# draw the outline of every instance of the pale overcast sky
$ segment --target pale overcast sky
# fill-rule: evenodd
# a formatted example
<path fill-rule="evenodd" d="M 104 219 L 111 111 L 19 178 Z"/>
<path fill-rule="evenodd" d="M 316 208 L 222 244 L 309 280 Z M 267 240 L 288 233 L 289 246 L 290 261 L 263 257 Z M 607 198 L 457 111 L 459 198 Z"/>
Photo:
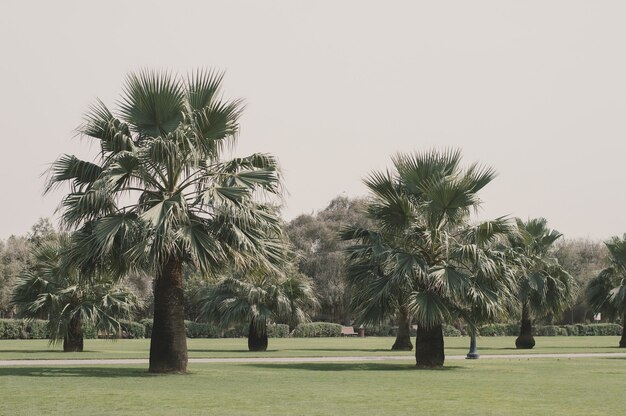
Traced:
<path fill-rule="evenodd" d="M 44 183 L 41 173 L 61 153 L 91 154 L 89 146 L 73 137 L 73 131 L 96 96 L 113 106 L 127 72 L 142 68 L 163 68 L 184 73 L 200 66 L 226 70 L 225 95 L 245 98 L 247 104 L 237 153 L 269 152 L 280 158 L 288 190 L 284 218 L 320 210 L 337 194 L 353 196 L 366 194 L 361 180 L 369 171 L 387 167 L 392 154 L 436 147 L 461 147 L 467 163 L 478 160 L 495 168 L 500 176 L 483 191 L 483 216 L 542 216 L 568 237 L 604 238 L 626 232 L 624 172 L 626 125 L 626 1 L 508 1 L 232 1 L 0 1 L 0 107 L 2 146 L 0 161 L 2 200 L 0 207 L 0 239 L 27 232 L 38 217 L 51 216 L 62 195 L 41 196 Z"/>

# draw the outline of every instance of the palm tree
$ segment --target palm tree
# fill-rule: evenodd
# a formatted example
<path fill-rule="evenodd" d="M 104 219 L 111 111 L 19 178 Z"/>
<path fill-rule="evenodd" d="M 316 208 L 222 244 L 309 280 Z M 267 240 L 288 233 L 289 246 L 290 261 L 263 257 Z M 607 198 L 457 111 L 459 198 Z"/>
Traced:
<path fill-rule="evenodd" d="M 272 322 L 286 322 L 293 328 L 299 323 L 308 321 L 309 317 L 308 312 L 318 305 L 311 280 L 302 274 L 295 272 L 293 267 L 286 275 L 268 273 L 260 269 L 236 273 L 230 276 L 223 278 L 200 294 L 197 301 L 202 317 L 212 320 L 222 327 L 227 328 L 235 324 L 249 324 L 248 347 L 250 351 L 266 351 L 268 346 L 267 325 Z"/>
<path fill-rule="evenodd" d="M 239 130 L 238 120 L 243 107 L 241 100 L 224 100 L 221 95 L 222 73 L 199 70 L 184 78 L 163 72 L 142 71 L 128 76 L 117 111 L 113 112 L 99 101 L 91 107 L 79 132 L 98 141 L 101 150 L 95 163 L 80 160 L 73 156 L 64 155 L 52 165 L 48 190 L 68 181 L 72 190 L 61 202 L 62 219 L 66 227 L 77 228 L 71 258 L 83 271 L 93 273 L 105 267 L 120 274 L 139 269 L 154 275 L 154 323 L 150 351 L 149 372 L 186 372 L 188 358 L 184 322 L 183 265 L 197 268 L 202 274 L 214 274 L 229 263 L 241 268 L 251 261 L 270 264 L 273 256 L 280 254 L 281 247 L 272 236 L 280 235 L 280 222 L 274 208 L 258 202 L 258 197 L 276 195 L 281 192 L 279 169 L 273 157 L 261 153 L 225 161 L 220 157 L 225 146 L 233 144 Z M 101 264 L 100 258 L 111 259 L 106 265 Z"/>
<path fill-rule="evenodd" d="M 22 273 L 13 291 L 12 302 L 17 305 L 21 315 L 28 319 L 47 318 L 51 344 L 63 341 L 63 351 L 68 352 L 83 352 L 83 325 L 88 324 L 98 330 L 110 334 L 118 334 L 121 328 L 118 319 L 128 319 L 139 302 L 134 295 L 115 283 L 110 276 L 100 275 L 94 278 L 86 279 L 77 269 L 67 265 L 63 257 L 69 245 L 68 235 L 62 235 L 57 238 L 46 241 L 33 248 L 34 266 Z"/>
<path fill-rule="evenodd" d="M 585 295 L 588 303 L 595 312 L 601 312 L 609 319 L 622 318 L 623 331 L 619 344 L 619 348 L 626 348 L 626 233 L 621 239 L 616 236 L 605 243 L 610 253 L 610 266 L 604 269 L 594 278 L 589 281 L 585 291 Z"/>
<path fill-rule="evenodd" d="M 452 257 L 460 270 L 471 276 L 473 285 L 469 290 L 473 291 L 475 286 L 480 288 L 479 302 L 471 302 L 466 312 L 472 319 L 468 328 L 471 339 L 469 352 L 467 358 L 473 359 L 479 358 L 476 341 L 477 333 L 477 328 L 475 324 L 490 322 L 506 314 L 511 304 L 515 304 L 516 282 L 514 271 L 507 256 L 506 240 L 515 234 L 515 229 L 506 218 L 502 217 L 491 221 L 486 221 L 463 230 L 459 243 L 454 249 Z"/>
<path fill-rule="evenodd" d="M 346 230 L 342 237 L 355 240 L 356 244 L 348 250 L 348 273 L 352 282 L 362 282 L 358 296 L 361 306 L 361 320 L 377 319 L 393 310 L 397 312 L 400 306 L 406 306 L 418 325 L 415 347 L 417 367 L 435 367 L 443 365 L 444 360 L 442 324 L 459 315 L 471 322 L 472 318 L 468 312 L 471 305 L 480 303 L 482 308 L 491 309 L 498 305 L 493 300 L 494 293 L 476 282 L 471 273 L 461 267 L 458 256 L 462 253 L 462 237 L 468 225 L 469 213 L 480 205 L 477 193 L 495 177 L 495 171 L 475 164 L 466 169 L 460 168 L 461 156 L 459 151 L 433 151 L 411 154 L 398 154 L 393 158 L 394 172 L 373 172 L 365 181 L 373 198 L 368 209 L 369 215 L 378 227 L 377 231 L 352 228 Z M 493 275 L 494 279 L 505 278 Z"/>
<path fill-rule="evenodd" d="M 516 220 L 518 232 L 509 239 L 514 258 L 517 263 L 517 271 L 519 284 L 517 297 L 521 308 L 521 317 L 520 334 L 516 341 L 516 347 L 520 349 L 532 349 L 536 343 L 532 334 L 532 318 L 557 314 L 567 308 L 572 299 L 574 288 L 574 281 L 567 271 L 562 268 L 556 259 L 551 254 L 552 245 L 562 236 L 558 231 L 551 229 L 547 226 L 547 220 L 543 218 L 531 219 L 525 222 L 518 218 Z"/>

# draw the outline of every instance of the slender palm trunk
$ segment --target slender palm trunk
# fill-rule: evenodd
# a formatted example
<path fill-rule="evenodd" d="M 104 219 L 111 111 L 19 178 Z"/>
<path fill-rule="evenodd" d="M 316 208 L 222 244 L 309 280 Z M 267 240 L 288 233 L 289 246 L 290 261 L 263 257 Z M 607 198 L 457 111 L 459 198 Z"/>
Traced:
<path fill-rule="evenodd" d="M 80 316 L 74 316 L 70 321 L 68 329 L 68 332 L 64 338 L 63 343 L 63 352 L 82 352 L 84 342 L 83 333 L 82 320 Z"/>
<path fill-rule="evenodd" d="M 481 356 L 478 353 L 477 348 L 477 344 L 476 335 L 473 331 L 470 335 L 470 346 L 468 354 L 466 355 L 466 359 L 477 359 Z"/>
<path fill-rule="evenodd" d="M 626 348 L 626 312 L 624 312 L 624 317 L 622 320 L 622 337 L 619 341 L 619 347 L 622 348 Z"/>
<path fill-rule="evenodd" d="M 398 331 L 397 336 L 395 342 L 391 348 L 391 350 L 410 351 L 414 348 L 410 338 L 410 329 L 411 319 L 409 311 L 406 307 L 401 307 L 398 314 Z"/>
<path fill-rule="evenodd" d="M 248 341 L 248 345 L 249 351 L 266 351 L 268 346 L 267 326 L 266 325 L 259 331 L 255 324 L 255 320 L 253 319 L 250 324 L 249 328 Z"/>
<path fill-rule="evenodd" d="M 185 373 L 187 369 L 188 358 L 184 320 L 183 278 L 181 261 L 172 256 L 166 262 L 162 269 L 158 274 L 154 286 L 154 318 L 151 338 L 149 371 L 153 373 Z"/>
<path fill-rule="evenodd" d="M 415 346 L 416 366 L 419 368 L 433 368 L 442 367 L 445 359 L 444 350 L 444 342 L 442 325 L 441 324 L 428 328 L 418 324 Z"/>
<path fill-rule="evenodd" d="M 535 346 L 535 342 L 534 338 L 532 334 L 532 325 L 527 304 L 525 302 L 522 306 L 522 315 L 521 322 L 520 333 L 519 337 L 515 341 L 516 348 L 521 349 L 531 349 Z"/>

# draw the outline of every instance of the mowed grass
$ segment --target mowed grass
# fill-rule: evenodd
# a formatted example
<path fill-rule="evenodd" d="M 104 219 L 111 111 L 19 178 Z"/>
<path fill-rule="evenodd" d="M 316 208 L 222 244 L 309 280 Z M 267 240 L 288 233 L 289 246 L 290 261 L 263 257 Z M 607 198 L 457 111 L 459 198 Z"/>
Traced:
<path fill-rule="evenodd" d="M 626 377 L 626 359 L 613 358 L 557 359 L 511 359 L 500 360 L 475 360 L 451 361 L 443 370 L 416 370 L 410 361 L 354 363 L 208 364 L 191 364 L 189 375 L 149 375 L 144 366 L 42 367 L 0 367 L 0 415 L 62 414 L 67 415 L 343 415 L 400 415 L 409 414 L 432 415 L 592 415 L 623 414 L 624 401 L 623 388 Z"/>
<path fill-rule="evenodd" d="M 380 337 L 368 337 L 364 338 L 302 338 L 270 339 L 268 352 L 248 352 L 246 338 L 232 339 L 188 339 L 189 358 L 260 357 L 318 357 L 349 356 L 391 356 L 404 355 L 411 356 L 412 352 L 396 352 L 388 351 L 395 339 Z M 31 359 L 80 359 L 117 358 L 148 358 L 150 340 L 146 339 L 136 340 L 85 340 L 85 351 L 81 353 L 63 353 L 60 346 L 50 346 L 46 340 L 0 340 L 0 360 Z M 478 338 L 479 354 L 554 353 L 611 352 L 626 352 L 618 347 L 619 337 L 611 336 L 591 336 L 589 337 L 536 337 L 537 346 L 531 350 L 516 350 L 514 344 L 515 337 L 488 337 Z M 463 355 L 467 353 L 469 342 L 468 337 L 451 337 L 445 339 L 446 355 Z"/>

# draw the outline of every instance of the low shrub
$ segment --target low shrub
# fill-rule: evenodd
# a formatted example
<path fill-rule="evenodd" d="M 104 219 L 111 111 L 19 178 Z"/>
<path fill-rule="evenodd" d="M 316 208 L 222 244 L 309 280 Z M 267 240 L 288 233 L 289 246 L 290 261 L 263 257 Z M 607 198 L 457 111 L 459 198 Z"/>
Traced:
<path fill-rule="evenodd" d="M 568 334 L 566 329 L 558 326 L 550 325 L 538 325 L 533 328 L 533 333 L 537 336 L 567 336 Z"/>
<path fill-rule="evenodd" d="M 0 319 L 0 339 L 46 339 L 49 335 L 47 325 L 48 322 L 44 320 L 33 320 L 11 319 Z"/>
<path fill-rule="evenodd" d="M 221 336 L 221 332 L 219 328 L 213 324 L 207 323 L 201 323 L 190 321 L 185 321 L 186 334 L 188 338 L 218 338 Z"/>
<path fill-rule="evenodd" d="M 609 323 L 600 323 L 596 324 L 592 324 L 586 325 L 588 327 L 586 333 L 587 335 L 604 336 L 611 336 L 616 335 L 618 336 L 622 334 L 622 326 L 617 324 Z"/>
<path fill-rule="evenodd" d="M 293 335 L 295 337 L 337 337 L 341 336 L 341 332 L 342 326 L 338 324 L 333 323 L 321 322 L 313 322 L 311 323 L 306 323 L 298 325 L 294 330 Z"/>
<path fill-rule="evenodd" d="M 452 325 L 447 324 L 443 324 L 443 335 L 446 337 L 459 337 L 463 334 L 457 328 Z"/>
<path fill-rule="evenodd" d="M 479 334 L 482 336 L 514 336 L 519 334 L 519 325 L 516 323 L 498 323 L 494 324 L 483 325 L 479 329 Z"/>
<path fill-rule="evenodd" d="M 121 331 L 121 338 L 128 339 L 140 339 L 145 338 L 146 330 L 145 326 L 142 323 L 124 320 L 120 321 Z"/>
<path fill-rule="evenodd" d="M 285 338 L 289 337 L 290 332 L 289 329 L 289 325 L 285 324 L 271 324 L 267 326 L 268 337 L 271 338 Z"/>
<path fill-rule="evenodd" d="M 144 337 L 147 338 L 151 338 L 152 333 L 153 321 L 154 320 L 146 318 L 139 321 L 139 323 L 143 325 L 145 330 Z"/>
<path fill-rule="evenodd" d="M 248 325 L 243 327 L 235 327 L 222 330 L 221 334 L 222 338 L 238 338 L 247 337 L 249 329 Z"/>

